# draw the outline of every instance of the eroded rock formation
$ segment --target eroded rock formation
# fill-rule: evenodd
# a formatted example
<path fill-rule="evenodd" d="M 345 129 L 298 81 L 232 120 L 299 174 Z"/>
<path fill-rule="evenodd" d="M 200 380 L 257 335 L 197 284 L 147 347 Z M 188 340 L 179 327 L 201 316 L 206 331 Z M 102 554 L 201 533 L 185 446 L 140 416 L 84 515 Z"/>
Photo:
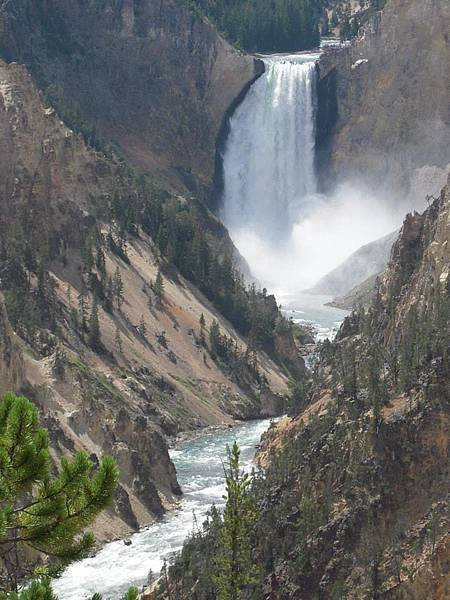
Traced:
<path fill-rule="evenodd" d="M 175 0 L 127 0 L 123 2 L 90 0 L 81 3 L 68 0 L 19 0 L 2 4 L 0 11 L 0 55 L 7 60 L 26 64 L 40 87 L 48 92 L 51 85 L 63 97 L 66 110 L 78 113 L 77 120 L 91 123 L 103 138 L 116 143 L 132 163 L 163 178 L 175 187 L 206 196 L 212 185 L 216 140 L 225 114 L 235 98 L 261 70 L 263 64 L 236 50 L 219 35 L 212 25 L 188 10 L 182 2 Z"/>

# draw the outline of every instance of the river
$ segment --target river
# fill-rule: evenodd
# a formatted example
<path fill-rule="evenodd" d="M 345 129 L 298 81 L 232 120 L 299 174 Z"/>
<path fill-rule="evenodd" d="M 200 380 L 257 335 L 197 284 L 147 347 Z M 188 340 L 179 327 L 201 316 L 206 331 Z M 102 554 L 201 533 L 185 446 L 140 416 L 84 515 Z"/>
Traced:
<path fill-rule="evenodd" d="M 270 419 L 239 423 L 233 429 L 217 430 L 201 435 L 194 439 L 179 443 L 170 453 L 176 467 L 178 479 L 184 494 L 179 508 L 169 513 L 159 522 L 131 536 L 131 545 L 127 545 L 122 541 L 116 541 L 106 544 L 95 556 L 71 565 L 54 584 L 54 589 L 61 600 L 86 600 L 96 592 L 115 600 L 131 585 L 141 586 L 146 583 L 149 571 L 158 574 L 164 559 L 180 549 L 187 535 L 192 531 L 194 513 L 200 525 L 212 504 L 223 506 L 224 483 L 222 462 L 226 457 L 226 446 L 236 440 L 241 448 L 243 469 L 251 470 L 256 448 L 262 434 L 270 425 Z M 286 314 L 295 320 L 311 322 L 318 332 L 318 337 L 332 336 L 339 323 L 343 318 L 346 312 L 322 305 L 326 297 L 301 294 L 293 298 L 288 296 L 284 298 Z"/>
<path fill-rule="evenodd" d="M 192 530 L 194 513 L 200 525 L 213 502 L 218 508 L 224 503 L 223 496 L 225 491 L 222 462 L 226 457 L 226 445 L 237 441 L 241 449 L 242 466 L 247 470 L 251 469 L 256 447 L 262 434 L 270 426 L 270 420 L 259 420 L 240 424 L 232 429 L 221 430 L 201 435 L 195 439 L 183 442 L 170 452 L 176 466 L 178 479 L 184 493 L 179 509 L 169 513 L 159 522 L 130 537 L 131 545 L 126 545 L 122 540 L 109 543 L 93 557 L 71 565 L 55 583 L 53 587 L 60 600 L 84 600 L 91 597 L 96 591 L 108 598 L 115 600 L 131 585 L 141 586 L 146 583 L 149 571 L 158 574 L 161 568 L 163 559 L 181 548 L 186 537 Z"/>

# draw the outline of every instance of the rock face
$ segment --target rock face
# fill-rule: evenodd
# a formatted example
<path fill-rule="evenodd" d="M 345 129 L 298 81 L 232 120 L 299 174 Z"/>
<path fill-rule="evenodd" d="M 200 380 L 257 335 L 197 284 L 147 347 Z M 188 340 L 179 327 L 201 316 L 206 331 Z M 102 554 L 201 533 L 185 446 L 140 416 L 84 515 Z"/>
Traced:
<path fill-rule="evenodd" d="M 0 294 L 0 396 L 6 392 L 12 390 L 21 390 L 24 379 L 24 368 L 22 356 L 18 346 L 14 338 L 15 337 L 9 322 L 3 302 L 2 296 Z"/>
<path fill-rule="evenodd" d="M 268 431 L 259 450 L 259 461 L 267 470 L 268 487 L 261 503 L 261 530 L 267 530 L 274 523 L 270 545 L 273 568 L 266 580 L 265 593 L 284 600 L 317 596 L 326 598 L 341 597 L 358 600 L 365 597 L 401 599 L 408 598 L 443 600 L 449 595 L 448 562 L 450 546 L 448 500 L 450 413 L 450 390 L 448 372 L 450 233 L 450 177 L 438 200 L 422 214 L 408 215 L 393 247 L 390 261 L 382 277 L 379 296 L 373 301 L 370 311 L 371 325 L 355 312 L 346 320 L 322 365 L 329 388 L 317 386 L 308 407 L 293 419 L 285 419 Z M 361 438 L 361 433 L 368 425 L 369 413 L 363 381 L 358 383 L 362 388 L 350 397 L 345 383 L 336 389 L 331 380 L 339 370 L 338 363 L 329 357 L 353 348 L 358 363 L 361 359 L 363 336 L 381 339 L 384 350 L 392 352 L 400 337 L 407 342 L 406 358 L 418 348 L 411 325 L 413 313 L 420 315 L 419 331 L 424 322 L 440 318 L 439 329 L 427 330 L 426 342 L 433 350 L 426 351 L 418 367 L 420 374 L 405 392 L 394 391 L 382 407 L 377 427 Z M 329 512 L 325 518 L 319 513 L 328 502 Z M 362 323 L 372 330 L 365 335 Z M 391 375 L 382 377 L 386 385 Z M 440 336 L 446 341 L 439 347 Z M 348 364 L 343 371 L 348 375 Z"/>
<path fill-rule="evenodd" d="M 375 295 L 378 278 L 377 274 L 370 277 L 361 283 L 355 286 L 343 295 L 335 297 L 327 305 L 346 310 L 351 310 L 356 307 L 361 306 L 368 307 L 372 302 Z"/>
<path fill-rule="evenodd" d="M 0 233 L 4 236 L 8 229 L 21 230 L 25 239 L 35 251 L 47 248 L 47 269 L 57 307 L 57 331 L 17 329 L 14 336 L 0 301 L 0 390 L 24 391 L 37 405 L 50 434 L 55 462 L 64 454 L 84 447 L 94 460 L 108 452 L 118 461 L 121 474 L 119 491 L 110 514 L 101 517 L 95 528 L 100 539 L 116 537 L 151 521 L 173 503 L 180 492 L 174 467 L 169 457 L 166 436 L 222 422 L 230 423 L 235 416 L 255 417 L 280 410 L 280 399 L 287 391 L 287 379 L 267 356 L 258 357 L 268 399 L 241 388 L 218 367 L 198 341 L 201 313 L 208 328 L 214 319 L 244 352 L 246 343 L 191 283 L 167 266 L 164 276 L 164 302 L 160 308 L 149 302 L 149 282 L 155 279 L 160 263 L 154 243 L 143 231 L 126 242 L 126 256 L 103 244 L 101 253 L 106 280 L 119 270 L 123 285 L 123 305 L 106 311 L 99 301 L 98 312 L 102 349 L 94 353 L 86 335 L 86 326 L 78 319 L 80 299 L 83 295 L 87 315 L 93 309 L 92 297 L 86 297 L 86 274 L 82 255 L 93 230 L 102 240 L 107 233 L 106 217 L 112 197 L 129 198 L 137 194 L 136 180 L 122 162 L 87 148 L 81 136 L 66 128 L 52 109 L 45 107 L 42 96 L 24 65 L 0 63 Z M 6 279 L 21 272 L 15 259 L 22 255 L 1 248 L 0 285 L 3 289 Z M 223 228 L 203 206 L 203 226 L 220 245 Z M 38 294 L 39 284 L 30 266 L 31 294 Z M 21 359 L 15 338 L 26 351 Z M 140 321 L 145 321 L 146 333 L 139 331 Z"/>
<path fill-rule="evenodd" d="M 407 190 L 414 171 L 428 164 L 443 169 L 449 163 L 450 107 L 449 83 L 450 73 L 450 48 L 448 34 L 448 25 L 450 18 L 450 4 L 445 0 L 388 0 L 384 9 L 373 18 L 369 27 L 346 49 L 327 53 L 321 61 L 320 70 L 324 80 L 321 84 L 322 94 L 328 94 L 329 101 L 323 100 L 323 118 L 327 122 L 328 137 L 322 130 L 320 143 L 328 148 L 335 174 L 365 176 L 380 189 L 398 186 Z M 334 115 L 334 120 L 330 116 L 330 110 Z"/>
<path fill-rule="evenodd" d="M 365 245 L 352 254 L 349 258 L 331 272 L 323 277 L 314 287 L 311 291 L 314 293 L 336 296 L 342 295 L 374 275 L 376 275 L 383 271 L 387 264 L 390 256 L 392 246 L 397 237 L 397 231 L 380 239 Z"/>
<path fill-rule="evenodd" d="M 142 0 L 73 2 L 69 0 L 19 0 L 2 4 L 0 11 L 0 55 L 6 60 L 26 64 L 40 87 L 45 90 L 51 85 L 60 87 L 68 108 L 78 111 L 81 120 L 94 124 L 98 133 L 109 141 L 114 141 L 134 164 L 165 179 L 176 187 L 206 196 L 212 185 L 216 140 L 225 114 L 234 100 L 262 69 L 262 63 L 238 52 L 219 36 L 213 27 L 188 10 L 178 0 Z"/>
<path fill-rule="evenodd" d="M 427 310 L 432 298 L 436 291 L 441 289 L 443 294 L 448 295 L 450 282 L 450 174 L 447 183 L 440 195 L 429 209 L 422 214 L 415 213 L 407 216 L 398 239 L 393 247 L 390 262 L 383 276 L 382 282 L 386 295 L 392 295 L 398 299 L 395 316 L 388 331 L 389 336 L 395 336 L 395 329 L 403 324 L 411 308 Z"/>

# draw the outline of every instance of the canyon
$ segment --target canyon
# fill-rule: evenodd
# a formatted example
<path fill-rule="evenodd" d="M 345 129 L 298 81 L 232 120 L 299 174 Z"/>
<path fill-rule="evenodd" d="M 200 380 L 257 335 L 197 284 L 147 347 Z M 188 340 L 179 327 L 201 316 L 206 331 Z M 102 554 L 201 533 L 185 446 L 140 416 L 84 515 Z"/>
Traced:
<path fill-rule="evenodd" d="M 449 145 L 450 127 L 448 3 L 443 0 L 387 0 L 350 42 L 291 56 L 251 56 L 231 45 L 199 11 L 178 0 L 2 0 L 0 8 L 0 390 L 26 394 L 37 406 L 50 436 L 53 463 L 82 448 L 96 465 L 103 454 L 112 454 L 122 473 L 112 507 L 95 522 L 94 531 L 100 543 L 127 536 L 155 522 L 178 504 L 183 494 L 168 446 L 181 434 L 190 437 L 212 426 L 225 430 L 239 422 L 291 414 L 267 432 L 257 458 L 268 477 L 258 490 L 260 539 L 272 531 L 274 551 L 263 544 L 256 550 L 264 566 L 263 597 L 283 598 L 336 597 L 358 598 L 369 589 L 366 574 L 376 561 L 376 548 L 367 541 L 377 525 L 383 533 L 404 522 L 399 539 L 377 538 L 384 551 L 375 568 L 385 597 L 445 598 L 448 569 L 447 499 L 448 463 L 448 357 L 441 347 L 448 324 L 438 298 L 449 299 Z M 416 380 L 395 391 L 381 407 L 370 403 L 366 372 L 357 374 L 359 392 L 349 392 L 349 372 L 370 363 L 370 332 L 384 358 L 377 377 L 384 382 L 408 341 L 423 349 L 415 331 L 429 337 L 431 348 L 420 358 Z M 290 307 L 280 309 L 278 292 L 294 295 L 318 282 L 318 292 L 345 297 L 335 301 L 348 310 L 361 304 L 342 324 L 335 340 L 316 347 L 310 331 Z M 205 558 L 193 546 L 191 560 L 171 576 L 187 599 L 201 578 Z M 308 501 L 330 508 L 327 521 L 307 530 L 301 543 L 296 538 Z M 432 545 L 427 537 L 435 518 L 440 528 Z M 372 417 L 378 409 L 382 417 L 374 434 Z M 318 228 L 308 226 L 323 208 Z M 170 599 L 171 584 L 158 595 Z M 317 359 L 313 382 L 308 368 Z M 426 320 L 437 313 L 440 325 Z"/>
<path fill-rule="evenodd" d="M 287 389 L 287 376 L 264 352 L 258 357 L 263 382 L 238 383 L 220 368 L 201 344 L 199 318 L 203 314 L 207 328 L 214 319 L 244 352 L 248 344 L 194 286 L 167 264 L 164 274 L 164 306 L 149 306 L 150 285 L 162 263 L 153 241 L 143 232 L 127 241 L 124 255 L 104 247 L 105 274 L 121 273 L 125 305 L 118 311 L 99 309 L 102 352 L 93 351 L 75 318 L 85 282 L 84 245 L 98 225 L 106 229 L 106 207 L 115 194 L 137 195 L 136 183 L 121 163 L 87 147 L 82 137 L 65 126 L 52 108 L 48 107 L 25 67 L 2 62 L 0 119 L 2 163 L 1 167 L 2 227 L 15 228 L 20 222 L 27 229 L 28 241 L 41 251 L 41 242 L 58 249 L 47 264 L 48 283 L 55 291 L 58 326 L 29 331 L 20 325 L 30 308 L 16 315 L 18 326 L 14 333 L 1 303 L 1 356 L 2 390 L 23 391 L 38 404 L 52 439 L 55 460 L 76 449 L 85 448 L 94 460 L 106 451 L 117 459 L 122 475 L 114 507 L 96 527 L 100 540 L 124 534 L 152 521 L 175 502 L 180 492 L 168 453 L 165 436 L 214 424 L 230 423 L 233 418 L 249 418 L 278 413 L 282 408 Z M 231 244 L 224 228 L 204 209 L 203 221 L 218 247 L 228 248 Z M 11 300 L 11 278 L 21 256 L 13 251 L 2 263 L 2 281 Z M 286 359 L 302 368 L 302 361 L 288 336 L 278 344 Z M 30 270 L 31 295 L 35 296 L 37 280 Z M 145 336 L 137 327 L 143 318 L 149 335 Z M 86 308 L 93 303 L 86 297 Z"/>

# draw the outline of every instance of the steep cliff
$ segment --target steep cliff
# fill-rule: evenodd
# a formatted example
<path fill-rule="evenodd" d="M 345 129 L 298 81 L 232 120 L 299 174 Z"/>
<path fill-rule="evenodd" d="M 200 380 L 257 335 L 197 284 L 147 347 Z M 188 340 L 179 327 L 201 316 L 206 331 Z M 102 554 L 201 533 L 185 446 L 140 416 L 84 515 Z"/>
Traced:
<path fill-rule="evenodd" d="M 4 376 L 0 387 L 23 391 L 38 404 L 50 433 L 55 460 L 77 448 L 86 448 L 94 459 L 107 451 L 117 459 L 122 474 L 113 511 L 96 525 L 100 537 L 113 537 L 151 521 L 180 494 L 174 468 L 168 454 L 166 436 L 210 424 L 229 423 L 233 417 L 254 417 L 280 411 L 288 380 L 265 353 L 251 355 L 258 366 L 248 367 L 247 343 L 193 285 L 186 281 L 169 261 L 163 259 L 152 238 L 137 224 L 125 229 L 137 207 L 153 224 L 153 214 L 165 201 L 172 211 L 188 205 L 187 200 L 148 186 L 122 162 L 88 148 L 81 137 L 66 127 L 51 108 L 46 107 L 26 67 L 0 62 L 0 287 L 4 292 L 12 331 L 2 306 L 0 313 L 0 374 Z M 201 341 L 215 319 L 232 342 L 233 357 L 240 366 L 239 376 L 214 359 L 207 341 Z M 204 207 L 200 207 L 197 221 L 218 246 L 224 229 Z M 170 212 L 174 219 L 188 218 L 183 212 Z M 209 252 L 207 238 L 201 239 L 204 254 Z M 157 293 L 157 273 L 162 273 L 161 286 Z M 22 360 L 15 340 L 23 347 Z M 203 331 L 199 322 L 203 313 Z"/>
<path fill-rule="evenodd" d="M 392 255 L 371 305 L 367 310 L 359 309 L 345 320 L 334 342 L 324 342 L 301 412 L 291 419 L 283 419 L 266 433 L 257 456 L 264 472 L 254 478 L 251 493 L 256 502 L 257 519 L 244 543 L 260 576 L 245 588 L 251 598 L 272 598 L 282 600 L 390 598 L 394 599 L 443 600 L 449 596 L 449 467 L 448 442 L 450 434 L 450 290 L 449 286 L 450 178 L 446 188 L 425 213 L 408 216 L 393 248 Z M 200 599 L 214 597 L 219 592 L 210 574 L 215 568 L 214 556 L 221 552 L 220 522 L 215 514 L 208 525 L 185 545 L 182 560 L 175 562 L 168 587 L 162 583 L 155 597 L 168 598 L 175 589 L 182 599 L 191 597 L 194 589 Z"/>
<path fill-rule="evenodd" d="M 11 389 L 20 390 L 23 384 L 24 376 L 24 368 L 22 356 L 13 331 L 9 322 L 3 302 L 2 296 L 0 294 L 0 396 Z"/>
<path fill-rule="evenodd" d="M 423 181 L 425 189 L 416 194 L 420 168 L 426 165 L 441 169 L 450 163 L 448 139 L 450 134 L 450 97 L 449 93 L 450 49 L 448 34 L 450 7 L 446 0 L 412 0 L 406 3 L 399 0 L 388 0 L 382 12 L 376 14 L 349 47 L 336 51 L 331 50 L 323 57 L 320 67 L 323 79 L 321 84 L 323 127 L 319 128 L 321 149 L 328 148 L 335 175 L 367 177 L 382 193 L 395 185 L 421 198 L 422 191 L 433 192 L 437 184 L 444 185 L 446 173 L 435 169 L 434 182 Z M 414 177 L 414 186 L 409 185 Z"/>
<path fill-rule="evenodd" d="M 262 69 L 262 63 L 237 51 L 221 38 L 211 24 L 201 19 L 176 0 L 142 0 L 73 2 L 69 0 L 19 0 L 14 2 L 2 2 L 0 9 L 0 54 L 7 62 L 14 61 L 26 64 L 40 87 L 57 100 L 58 107 L 80 125 L 95 127 L 94 137 L 113 141 L 134 164 L 163 178 L 175 187 L 202 195 L 210 190 L 213 178 L 216 139 L 226 112 L 234 100 Z"/>
<path fill-rule="evenodd" d="M 275 593 L 277 598 L 309 598 L 315 593 L 325 597 L 364 598 L 368 594 L 372 597 L 432 599 L 441 600 L 448 596 L 448 560 L 450 539 L 448 535 L 448 442 L 450 431 L 449 342 L 450 178 L 441 195 L 424 214 L 409 215 L 405 221 L 370 309 L 356 312 L 344 322 L 335 343 L 324 346 L 316 377 L 310 406 L 291 421 L 284 421 L 266 435 L 259 458 L 268 470 L 267 484 L 263 485 L 262 529 L 272 522 L 281 523 L 275 553 L 285 557 L 280 561 L 275 558 L 273 571 L 266 583 L 265 593 Z"/>

